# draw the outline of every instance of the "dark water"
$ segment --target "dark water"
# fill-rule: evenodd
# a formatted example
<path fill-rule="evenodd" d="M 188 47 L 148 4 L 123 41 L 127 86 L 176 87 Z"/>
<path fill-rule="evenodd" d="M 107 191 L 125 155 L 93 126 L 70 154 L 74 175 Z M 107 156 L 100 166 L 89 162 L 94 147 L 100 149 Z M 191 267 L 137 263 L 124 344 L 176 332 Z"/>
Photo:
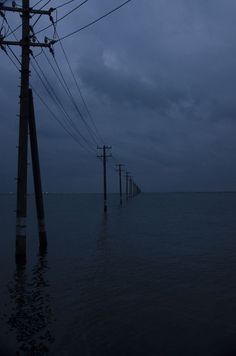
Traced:
<path fill-rule="evenodd" d="M 30 225 L 28 231 L 28 259 L 26 267 L 16 267 L 14 262 L 15 196 L 0 195 L 1 228 L 0 251 L 1 264 L 0 273 L 1 282 L 0 287 L 0 355 L 57 355 L 96 355 L 100 356 L 137 355 L 180 356 L 205 355 L 236 355 L 236 194 L 229 193 L 193 194 L 142 194 L 121 208 L 117 205 L 118 199 L 117 195 L 110 196 L 110 206 L 107 218 L 102 213 L 101 195 L 49 195 L 45 197 L 46 205 L 49 246 L 47 254 L 39 256 L 33 197 L 29 202 Z"/>

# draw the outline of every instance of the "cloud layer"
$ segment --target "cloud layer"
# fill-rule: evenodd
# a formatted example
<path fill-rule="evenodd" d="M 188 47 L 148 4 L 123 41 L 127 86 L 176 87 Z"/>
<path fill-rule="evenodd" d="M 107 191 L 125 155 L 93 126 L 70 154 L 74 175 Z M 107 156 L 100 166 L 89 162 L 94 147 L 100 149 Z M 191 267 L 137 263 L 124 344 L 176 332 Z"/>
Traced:
<path fill-rule="evenodd" d="M 114 156 L 125 164 L 145 191 L 195 191 L 236 190 L 236 169 L 234 168 L 236 123 L 236 102 L 234 98 L 236 92 L 235 67 L 236 43 L 235 39 L 236 27 L 235 19 L 236 7 L 234 0 L 224 2 L 217 0 L 151 0 L 145 1 L 133 0 L 129 5 L 90 28 L 66 40 L 64 45 L 96 123 L 105 142 L 112 145 Z M 101 167 L 95 156 L 85 152 L 67 136 L 57 123 L 49 118 L 50 114 L 44 109 L 39 100 L 35 98 L 45 191 L 101 191 Z M 2 71 L 0 87 L 2 108 L 0 137 L 2 145 L 0 163 L 6 168 L 0 177 L 1 191 L 15 190 L 13 178 L 16 167 L 17 123 L 19 75 L 2 51 L 1 56 L 1 67 Z M 58 24 L 57 28 L 59 35 L 64 35 L 83 25 L 121 3 L 121 1 L 100 1 L 90 0 L 85 6 Z M 86 130 L 73 107 L 42 54 L 37 58 L 59 97 L 75 121 L 83 135 L 88 135 Z M 56 57 L 62 68 L 72 92 L 77 97 L 77 92 L 59 45 L 55 46 Z M 60 118 L 61 113 L 53 105 L 32 69 L 32 83 Z M 109 178 L 110 190 L 116 190 L 117 178 L 112 169 Z M 70 7 L 61 8 L 58 17 L 62 16 Z M 39 30 L 47 22 L 46 18 L 37 24 Z M 18 19 L 10 16 L 13 27 L 17 24 Z M 53 32 L 50 28 L 45 34 L 52 36 Z M 52 6 L 59 3 L 52 0 Z M 111 168 L 115 162 L 110 161 Z"/>

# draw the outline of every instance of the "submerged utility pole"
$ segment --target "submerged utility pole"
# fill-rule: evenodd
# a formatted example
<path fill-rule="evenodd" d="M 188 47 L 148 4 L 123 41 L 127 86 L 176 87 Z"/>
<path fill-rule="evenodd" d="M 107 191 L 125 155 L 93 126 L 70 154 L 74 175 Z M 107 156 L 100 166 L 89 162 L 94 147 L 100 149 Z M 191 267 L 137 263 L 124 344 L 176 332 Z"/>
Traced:
<path fill-rule="evenodd" d="M 107 212 L 107 172 L 106 168 L 107 158 L 112 156 L 110 155 L 112 154 L 107 154 L 107 151 L 111 149 L 113 147 L 109 146 L 103 145 L 103 147 L 96 147 L 100 150 L 101 148 L 102 152 L 102 155 L 99 155 L 98 157 L 103 159 L 103 173 L 104 197 L 104 212 Z"/>
<path fill-rule="evenodd" d="M 128 186 L 129 180 L 129 172 L 126 172 L 125 179 L 126 177 L 126 200 L 128 200 L 129 196 L 129 184 Z"/>
<path fill-rule="evenodd" d="M 131 199 L 132 195 L 132 179 L 130 175 L 129 177 L 129 196 Z"/>
<path fill-rule="evenodd" d="M 34 107 L 32 90 L 29 88 L 30 105 L 29 120 L 29 129 L 31 148 L 32 162 L 34 182 L 35 194 L 36 205 L 38 222 L 39 238 L 40 249 L 42 250 L 46 249 L 47 245 L 47 241 L 45 225 L 44 207 L 43 200 L 43 196 L 41 179 L 40 168 L 39 155 L 38 148 L 37 135 L 35 119 Z"/>
<path fill-rule="evenodd" d="M 122 167 L 125 165 L 121 164 L 117 164 L 119 165 L 115 165 L 118 167 L 119 177 L 119 189 L 120 201 L 120 205 L 122 205 L 122 198 L 123 194 L 122 189 Z"/>
<path fill-rule="evenodd" d="M 53 41 L 49 43 L 43 43 L 31 41 L 31 34 L 30 19 L 32 14 L 47 15 L 51 16 L 53 9 L 48 10 L 50 11 L 38 10 L 30 7 L 30 0 L 22 0 L 22 7 L 19 7 L 12 3 L 12 7 L 8 6 L 4 6 L 4 3 L 0 2 L 0 12 L 15 12 L 21 14 L 22 22 L 22 37 L 20 41 L 11 41 L 5 40 L 3 35 L 0 36 L 0 48 L 6 51 L 5 46 L 21 46 L 21 73 L 20 96 L 20 111 L 19 134 L 18 157 L 17 193 L 16 220 L 16 259 L 25 263 L 26 257 L 26 227 L 27 205 L 27 170 L 28 148 L 28 129 L 29 121 L 30 99 L 29 85 L 30 67 L 30 57 L 31 47 L 47 47 L 51 48 Z"/>

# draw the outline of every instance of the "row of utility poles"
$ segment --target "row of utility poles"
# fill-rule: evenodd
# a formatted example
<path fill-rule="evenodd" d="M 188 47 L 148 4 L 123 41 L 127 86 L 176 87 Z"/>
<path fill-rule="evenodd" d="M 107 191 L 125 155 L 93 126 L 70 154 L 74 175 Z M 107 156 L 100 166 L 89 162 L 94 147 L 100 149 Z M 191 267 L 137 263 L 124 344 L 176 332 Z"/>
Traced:
<path fill-rule="evenodd" d="M 119 189 L 120 205 L 124 204 L 123 203 L 123 196 L 124 198 L 123 189 L 122 178 L 124 175 L 125 179 L 125 186 L 126 184 L 125 193 L 125 197 L 126 201 L 131 198 L 141 193 L 141 191 L 139 187 L 134 181 L 132 177 L 129 172 L 127 172 L 123 169 L 124 165 L 122 164 L 117 164 L 116 169 L 119 175 Z M 102 159 L 103 165 L 103 180 L 104 200 L 104 212 L 107 212 L 107 159 L 112 156 L 110 152 L 110 151 L 112 147 L 110 146 L 103 145 L 102 147 L 96 147 L 99 148 L 97 149 L 102 151 L 103 152 L 99 155 L 97 157 Z"/>
<path fill-rule="evenodd" d="M 38 10 L 30 6 L 30 0 L 23 0 L 21 8 L 12 1 L 12 6 L 5 6 L 3 2 L 0 2 L 0 14 L 4 19 L 6 12 L 17 13 L 21 15 L 22 23 L 22 37 L 20 41 L 8 41 L 0 32 L 0 48 L 7 53 L 7 48 L 13 46 L 17 46 L 21 48 L 21 65 L 20 104 L 19 127 L 18 162 L 17 187 L 16 218 L 16 259 L 17 263 L 25 263 L 26 259 L 26 229 L 27 207 L 27 191 L 28 157 L 28 135 L 30 139 L 35 194 L 38 222 L 40 249 L 46 249 L 47 245 L 47 238 L 45 226 L 43 196 L 41 180 L 36 128 L 33 97 L 29 84 L 30 72 L 30 61 L 31 47 L 48 48 L 51 52 L 54 41 L 48 41 L 46 38 L 44 43 L 34 41 L 32 29 L 30 22 L 31 17 L 36 14 L 41 16 L 47 15 L 51 21 L 51 13 L 55 10 L 51 8 L 49 11 L 40 9 Z M 106 145 L 98 148 L 102 150 L 100 157 L 103 161 L 104 193 L 104 211 L 107 212 L 107 158 L 111 156 L 110 151 L 111 147 Z M 128 172 L 126 172 L 126 200 L 140 193 L 140 189 L 132 179 Z M 122 181 L 123 166 L 119 163 L 118 167 L 119 177 L 120 205 L 123 202 Z"/>

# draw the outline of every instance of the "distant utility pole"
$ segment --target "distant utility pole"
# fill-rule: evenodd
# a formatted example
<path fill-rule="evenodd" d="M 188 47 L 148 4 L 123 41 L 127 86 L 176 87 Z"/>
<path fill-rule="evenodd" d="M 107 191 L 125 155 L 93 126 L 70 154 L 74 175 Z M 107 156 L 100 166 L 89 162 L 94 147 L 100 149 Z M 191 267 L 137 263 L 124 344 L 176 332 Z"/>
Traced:
<path fill-rule="evenodd" d="M 99 155 L 98 157 L 103 159 L 103 173 L 104 191 L 104 212 L 107 212 L 107 173 L 106 166 L 107 158 L 112 156 L 111 155 L 111 154 L 106 153 L 113 147 L 109 146 L 103 145 L 103 147 L 96 147 L 100 150 L 102 150 L 102 155 Z"/>
<path fill-rule="evenodd" d="M 119 189 L 120 201 L 120 205 L 122 205 L 122 194 L 123 196 L 122 189 L 122 167 L 125 165 L 121 164 L 118 164 L 117 167 L 118 167 L 119 177 Z"/>
<path fill-rule="evenodd" d="M 126 176 L 125 174 L 126 180 L 126 200 L 128 200 L 129 196 L 129 172 L 126 172 Z"/>
<path fill-rule="evenodd" d="M 21 8 L 14 4 L 12 7 L 8 6 L 4 6 L 3 2 L 0 2 L 0 12 L 5 16 L 4 12 L 15 12 L 21 14 L 22 22 L 22 37 L 20 41 L 11 41 L 5 40 L 3 35 L 0 36 L 0 46 L 5 52 L 6 50 L 5 46 L 21 46 L 21 74 L 20 97 L 20 111 L 19 134 L 18 157 L 17 195 L 16 222 L 16 259 L 24 261 L 26 260 L 26 227 L 27 205 L 27 167 L 28 145 L 28 131 L 30 102 L 29 81 L 30 71 L 30 57 L 31 47 L 47 47 L 51 49 L 53 42 L 47 43 L 39 43 L 31 40 L 32 35 L 31 34 L 30 19 L 32 14 L 45 15 L 51 16 L 53 9 L 48 11 L 35 9 L 30 7 L 30 0 L 23 0 Z"/>
<path fill-rule="evenodd" d="M 132 195 L 132 179 L 130 175 L 129 177 L 129 196 L 131 199 Z"/>

